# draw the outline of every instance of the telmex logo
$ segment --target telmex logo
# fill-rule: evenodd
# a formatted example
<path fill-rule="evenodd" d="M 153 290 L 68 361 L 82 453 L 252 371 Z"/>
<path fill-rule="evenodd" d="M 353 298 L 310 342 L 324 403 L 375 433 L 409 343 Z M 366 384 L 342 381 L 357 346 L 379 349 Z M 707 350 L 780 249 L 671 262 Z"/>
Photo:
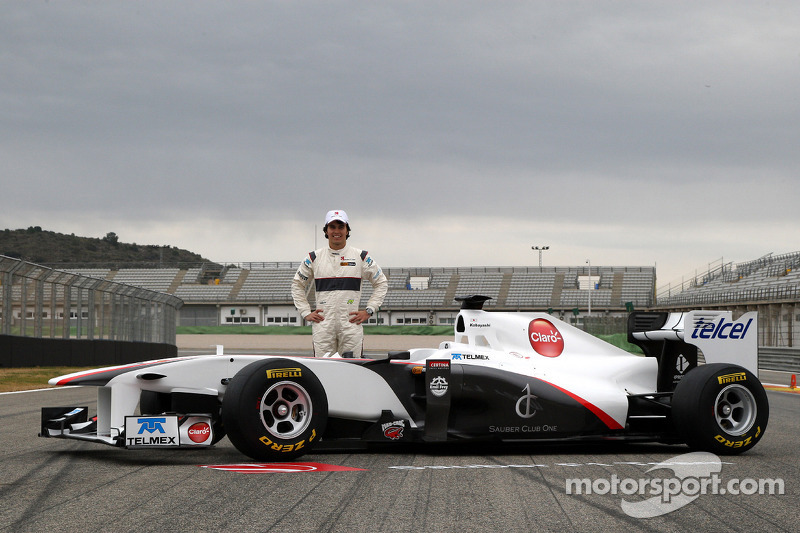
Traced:
<path fill-rule="evenodd" d="M 141 424 L 138 434 L 142 434 L 146 431 L 149 433 L 159 432 L 157 433 L 166 433 L 164 429 L 162 424 L 166 423 L 166 418 L 141 418 L 137 420 L 137 423 Z"/>
<path fill-rule="evenodd" d="M 713 339 L 733 339 L 735 340 L 744 339 L 753 320 L 751 317 L 746 323 L 732 322 L 727 322 L 723 317 L 718 324 L 711 322 L 705 322 L 701 318 L 696 324 L 690 338 Z"/>
<path fill-rule="evenodd" d="M 281 369 L 272 369 L 266 370 L 266 375 L 268 379 L 295 378 L 302 377 L 301 368 L 283 368 Z"/>
<path fill-rule="evenodd" d="M 545 319 L 535 319 L 529 323 L 528 334 L 531 345 L 538 354 L 548 357 L 557 357 L 563 352 L 564 346 L 564 341 L 562 336 L 556 327 L 549 321 Z"/>

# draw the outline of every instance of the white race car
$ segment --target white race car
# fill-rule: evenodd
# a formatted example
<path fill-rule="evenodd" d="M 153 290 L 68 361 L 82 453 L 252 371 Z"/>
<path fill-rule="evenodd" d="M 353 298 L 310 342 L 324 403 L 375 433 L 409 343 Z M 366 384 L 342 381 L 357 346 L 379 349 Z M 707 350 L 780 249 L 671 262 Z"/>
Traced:
<path fill-rule="evenodd" d="M 215 355 L 182 357 L 79 372 L 49 380 L 55 386 L 98 386 L 97 414 L 89 418 L 87 406 L 43 407 L 40 436 L 85 440 L 133 449 L 210 446 L 226 435 L 240 452 L 258 461 L 283 461 L 303 455 L 321 441 L 339 446 L 349 444 L 463 441 L 542 442 L 616 439 L 688 444 L 691 448 L 722 454 L 740 453 L 753 447 L 765 433 L 769 414 L 767 396 L 757 377 L 757 314 L 747 313 L 734 322 L 729 311 L 694 311 L 686 313 L 635 312 L 628 319 L 628 339 L 642 347 L 645 357 L 628 353 L 545 313 L 507 313 L 482 311 L 484 296 L 463 297 L 453 339 L 437 347 L 389 353 L 385 358 L 363 359 L 241 355 Z M 706 362 L 698 366 L 698 350 Z"/>

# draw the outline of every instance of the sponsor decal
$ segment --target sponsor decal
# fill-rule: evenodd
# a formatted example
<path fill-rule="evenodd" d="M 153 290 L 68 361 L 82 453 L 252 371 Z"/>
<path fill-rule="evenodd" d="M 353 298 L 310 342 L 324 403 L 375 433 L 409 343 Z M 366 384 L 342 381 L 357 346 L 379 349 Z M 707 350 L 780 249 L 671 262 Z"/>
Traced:
<path fill-rule="evenodd" d="M 164 423 L 166 423 L 166 418 L 141 418 L 136 421 L 141 426 L 137 434 L 142 434 L 146 431 L 148 433 L 165 433 L 163 426 Z"/>
<path fill-rule="evenodd" d="M 452 353 L 452 360 L 488 360 L 490 359 L 488 355 L 478 354 L 456 353 Z"/>
<path fill-rule="evenodd" d="M 382 424 L 381 427 L 383 431 L 384 436 L 391 440 L 400 440 L 403 436 L 403 432 L 405 428 L 405 420 L 399 420 L 395 421 Z"/>
<path fill-rule="evenodd" d="M 737 382 L 746 380 L 746 373 L 742 372 L 738 372 L 740 373 L 735 373 L 724 375 L 718 377 L 718 382 L 720 385 L 724 384 Z"/>
<path fill-rule="evenodd" d="M 166 447 L 179 446 L 178 416 L 142 417 L 130 416 L 125 418 L 125 446 L 130 447 Z"/>
<path fill-rule="evenodd" d="M 713 339 L 727 339 L 740 340 L 744 339 L 753 320 L 752 317 L 745 323 L 726 321 L 723 316 L 718 323 L 712 322 L 705 322 L 701 317 L 697 322 L 693 331 L 690 338 Z"/>
<path fill-rule="evenodd" d="M 266 370 L 266 375 L 268 379 L 298 378 L 302 376 L 302 372 L 300 368 L 283 368 L 281 369 L 270 369 Z"/>
<path fill-rule="evenodd" d="M 211 428 L 209 424 L 205 422 L 198 422 L 189 427 L 188 431 L 188 435 L 191 440 L 196 443 L 202 443 L 206 441 L 211 438 Z"/>
<path fill-rule="evenodd" d="M 564 341 L 563 337 L 555 326 L 549 320 L 538 318 L 531 321 L 528 328 L 528 336 L 532 347 L 540 355 L 548 357 L 557 357 L 563 352 L 564 346 Z"/>
<path fill-rule="evenodd" d="M 430 370 L 431 369 L 441 369 L 445 370 L 449 369 L 450 365 L 449 361 L 440 361 L 436 360 L 438 361 L 429 361 Z"/>
<path fill-rule="evenodd" d="M 559 428 L 555 425 L 541 425 L 537 426 L 525 425 L 520 426 L 489 426 L 489 433 L 529 433 L 552 432 L 557 432 Z"/>
<path fill-rule="evenodd" d="M 445 395 L 448 389 L 448 383 L 444 377 L 440 376 L 436 376 L 431 380 L 430 385 L 430 389 L 433 395 L 437 397 L 441 397 Z"/>
<path fill-rule="evenodd" d="M 753 438 L 758 439 L 761 433 L 761 429 L 760 426 L 757 426 L 757 430 L 755 435 L 749 436 L 745 439 L 732 441 L 725 437 L 721 435 L 716 435 L 714 439 L 727 447 L 734 448 L 739 448 L 750 444 L 750 443 Z"/>
<path fill-rule="evenodd" d="M 176 437 L 170 436 L 149 436 L 145 437 L 130 437 L 126 438 L 127 446 L 177 446 L 178 444 Z"/>
<path fill-rule="evenodd" d="M 303 275 L 298 272 L 297 275 L 302 281 L 306 281 L 308 280 L 308 276 Z"/>
<path fill-rule="evenodd" d="M 530 384 L 526 384 L 526 387 L 522 390 L 525 394 L 517 400 L 515 409 L 518 416 L 522 418 L 531 418 L 536 414 L 537 410 L 542 410 L 541 406 L 537 401 L 538 397 L 530 393 Z"/>
<path fill-rule="evenodd" d="M 344 267 L 347 266 L 356 266 L 356 262 L 354 261 L 341 261 L 339 265 Z"/>
<path fill-rule="evenodd" d="M 423 373 L 424 371 L 424 367 L 420 366 L 413 366 L 411 369 L 411 373 L 414 375 L 419 375 Z"/>
<path fill-rule="evenodd" d="M 676 371 L 682 375 L 687 369 L 689 365 L 689 362 L 684 355 L 680 354 L 676 360 Z"/>
<path fill-rule="evenodd" d="M 291 444 L 282 444 L 274 442 L 267 436 L 263 436 L 258 439 L 264 445 L 269 447 L 273 450 L 281 453 L 285 453 L 295 451 L 301 449 L 305 446 L 306 441 L 304 440 Z M 315 429 L 312 429 L 312 433 L 307 442 L 312 442 L 316 437 L 316 433 Z"/>
<path fill-rule="evenodd" d="M 294 473 L 321 472 L 352 471 L 368 471 L 365 469 L 311 462 L 305 463 L 268 463 L 264 464 L 256 463 L 232 464 L 228 465 L 198 465 L 202 468 L 205 468 L 213 470 L 231 472 L 242 474 Z"/>

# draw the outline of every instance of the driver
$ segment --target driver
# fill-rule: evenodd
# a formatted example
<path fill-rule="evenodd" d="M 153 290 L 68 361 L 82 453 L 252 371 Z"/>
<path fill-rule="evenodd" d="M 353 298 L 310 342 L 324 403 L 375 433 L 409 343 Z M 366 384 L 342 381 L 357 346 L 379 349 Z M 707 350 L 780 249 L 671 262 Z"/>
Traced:
<path fill-rule="evenodd" d="M 323 231 L 329 246 L 310 252 L 298 269 L 291 284 L 291 291 L 295 306 L 304 319 L 312 323 L 312 338 L 315 357 L 320 357 L 329 352 L 345 356 L 352 351 L 352 357 L 361 358 L 363 345 L 363 330 L 362 323 L 372 316 L 383 302 L 388 289 L 388 281 L 381 269 L 366 251 L 347 245 L 350 229 L 348 216 L 342 209 L 327 212 Z M 365 309 L 359 310 L 361 284 L 363 279 L 368 279 L 374 288 Z M 312 310 L 308 297 L 312 281 L 315 292 L 316 308 Z"/>

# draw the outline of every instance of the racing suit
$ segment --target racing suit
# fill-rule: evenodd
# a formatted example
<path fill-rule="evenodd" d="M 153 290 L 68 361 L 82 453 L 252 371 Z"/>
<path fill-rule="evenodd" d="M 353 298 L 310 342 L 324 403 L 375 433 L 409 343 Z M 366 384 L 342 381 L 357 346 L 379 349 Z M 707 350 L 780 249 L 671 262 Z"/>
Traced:
<path fill-rule="evenodd" d="M 291 291 L 295 306 L 303 318 L 307 317 L 312 311 L 308 296 L 312 282 L 315 292 L 316 308 L 322 309 L 323 321 L 312 324 L 312 338 L 315 356 L 320 357 L 329 352 L 343 354 L 351 351 L 355 358 L 361 357 L 363 342 L 363 329 L 361 325 L 350 322 L 350 313 L 359 311 L 360 292 L 362 279 L 369 280 L 374 289 L 366 307 L 376 313 L 385 298 L 388 288 L 388 281 L 381 269 L 365 251 L 347 245 L 343 249 L 337 250 L 326 247 L 309 253 L 298 269 L 292 282 Z"/>

